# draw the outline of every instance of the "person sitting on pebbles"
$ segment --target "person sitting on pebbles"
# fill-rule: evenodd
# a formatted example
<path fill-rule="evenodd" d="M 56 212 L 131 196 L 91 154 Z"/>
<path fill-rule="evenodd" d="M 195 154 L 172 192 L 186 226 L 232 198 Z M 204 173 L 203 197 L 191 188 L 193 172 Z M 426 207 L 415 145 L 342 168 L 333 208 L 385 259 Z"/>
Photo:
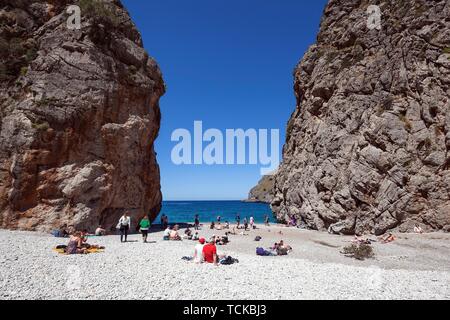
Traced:
<path fill-rule="evenodd" d="M 170 234 L 172 230 L 171 230 L 170 226 L 166 226 L 168 227 L 164 230 L 163 236 L 163 240 L 167 240 L 166 241 L 170 240 Z"/>
<path fill-rule="evenodd" d="M 204 261 L 207 263 L 212 263 L 217 266 L 218 264 L 217 249 L 215 243 L 216 238 L 214 235 L 210 240 L 208 244 L 204 245 L 202 252 L 203 253 Z"/>
<path fill-rule="evenodd" d="M 286 255 L 292 251 L 292 247 L 283 243 L 285 242 L 282 239 L 279 243 L 275 243 L 274 247 L 272 248 L 275 252 L 276 250 L 277 255 Z"/>
<path fill-rule="evenodd" d="M 424 233 L 423 229 L 417 224 L 415 224 L 414 231 L 415 233 L 422 234 Z"/>
<path fill-rule="evenodd" d="M 189 227 L 186 229 L 185 230 L 183 238 L 188 240 L 192 240 L 193 236 L 192 237 L 192 232 Z"/>
<path fill-rule="evenodd" d="M 204 261 L 203 252 L 203 248 L 206 241 L 204 238 L 200 238 L 198 243 L 196 245 L 194 251 L 193 261 L 198 264 L 203 262 Z"/>
<path fill-rule="evenodd" d="M 105 236 L 106 234 L 106 230 L 100 225 L 96 228 L 95 232 L 95 236 Z"/>
<path fill-rule="evenodd" d="M 181 238 L 178 232 L 179 228 L 179 226 L 177 225 L 175 225 L 170 233 L 170 240 L 175 241 L 180 241 L 181 239 Z"/>
<path fill-rule="evenodd" d="M 83 254 L 87 253 L 87 248 L 83 247 L 82 233 L 78 231 L 76 232 L 70 236 L 70 239 L 66 249 L 66 253 L 69 254 Z"/>

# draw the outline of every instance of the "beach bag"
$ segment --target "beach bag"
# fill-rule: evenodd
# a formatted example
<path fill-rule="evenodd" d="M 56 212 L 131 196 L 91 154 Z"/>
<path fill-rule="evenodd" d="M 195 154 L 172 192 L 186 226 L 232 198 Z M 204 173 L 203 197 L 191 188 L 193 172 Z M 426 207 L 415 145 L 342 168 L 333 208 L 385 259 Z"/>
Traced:
<path fill-rule="evenodd" d="M 260 241 L 262 238 L 263 237 L 257 236 L 255 237 L 255 241 Z"/>
<path fill-rule="evenodd" d="M 256 250 L 256 254 L 259 256 L 266 256 L 267 254 L 267 253 L 265 249 L 261 247 L 257 247 Z"/>
<path fill-rule="evenodd" d="M 238 262 L 238 260 L 231 257 L 232 256 L 227 256 L 226 258 L 220 261 L 220 264 L 225 265 L 230 265 L 236 262 Z"/>

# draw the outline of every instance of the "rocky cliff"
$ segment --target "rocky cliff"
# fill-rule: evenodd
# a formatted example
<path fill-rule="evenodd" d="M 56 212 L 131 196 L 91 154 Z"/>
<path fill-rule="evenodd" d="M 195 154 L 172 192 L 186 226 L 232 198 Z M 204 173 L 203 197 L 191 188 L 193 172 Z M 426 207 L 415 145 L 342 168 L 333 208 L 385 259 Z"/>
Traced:
<path fill-rule="evenodd" d="M 124 210 L 130 210 L 135 220 L 147 214 L 154 218 L 160 210 L 162 196 L 160 191 L 159 170 L 153 146 L 159 130 L 160 120 L 159 98 L 166 92 L 161 73 L 155 61 L 145 52 L 140 35 L 120 1 L 110 0 L 82 0 L 78 1 L 52 0 L 2 0 L 0 8 L 0 227 L 7 228 L 46 231 L 64 224 L 93 230 L 99 223 L 108 228 L 116 225 L 117 220 Z M 67 5 L 78 4 L 81 9 L 81 29 L 69 30 L 66 23 L 71 14 L 66 12 Z"/>
<path fill-rule="evenodd" d="M 294 72 L 294 87 L 298 104 L 288 124 L 286 141 L 283 152 L 283 162 L 276 176 L 275 197 L 271 205 L 278 218 L 284 220 L 294 214 L 310 228 L 346 234 L 383 233 L 388 230 L 411 231 L 415 222 L 427 230 L 450 230 L 450 173 L 449 169 L 450 125 L 450 2 L 446 0 L 404 0 L 400 1 L 330 0 L 325 10 L 316 44 L 310 47 Z M 378 4 L 381 11 L 381 30 L 368 28 L 368 7 L 372 4 Z"/>
<path fill-rule="evenodd" d="M 270 176 L 265 176 L 259 181 L 257 185 L 250 190 L 248 197 L 247 202 L 254 202 L 271 203 L 273 199 L 273 197 L 274 177 L 269 175 Z"/>

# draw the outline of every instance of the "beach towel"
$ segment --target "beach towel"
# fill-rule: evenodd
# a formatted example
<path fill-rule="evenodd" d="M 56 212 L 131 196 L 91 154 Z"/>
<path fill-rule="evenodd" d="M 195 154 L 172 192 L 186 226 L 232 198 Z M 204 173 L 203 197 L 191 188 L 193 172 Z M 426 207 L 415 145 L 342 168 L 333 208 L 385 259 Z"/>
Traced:
<path fill-rule="evenodd" d="M 65 248 L 62 247 L 64 246 L 57 246 L 52 250 L 60 254 L 66 255 Z M 85 251 L 89 254 L 92 253 L 100 253 L 104 252 L 104 249 L 92 248 L 90 248 Z M 64 247 L 66 247 L 65 245 Z"/>

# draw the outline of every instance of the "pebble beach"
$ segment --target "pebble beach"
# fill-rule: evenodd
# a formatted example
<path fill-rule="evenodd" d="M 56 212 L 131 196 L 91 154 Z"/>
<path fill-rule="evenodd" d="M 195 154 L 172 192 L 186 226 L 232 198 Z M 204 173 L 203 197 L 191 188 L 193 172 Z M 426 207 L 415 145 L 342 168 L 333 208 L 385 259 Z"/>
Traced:
<path fill-rule="evenodd" d="M 450 299 L 450 235 L 443 233 L 422 234 L 399 234 L 395 242 L 387 244 L 374 243 L 375 258 L 362 261 L 343 256 L 340 251 L 353 238 L 278 226 L 266 227 L 258 224 L 258 229 L 250 231 L 243 235 L 230 235 L 230 244 L 218 247 L 218 253 L 224 253 L 238 259 L 239 263 L 228 265 L 197 264 L 182 260 L 183 256 L 192 256 L 195 241 L 162 241 L 162 230 L 149 233 L 148 243 L 142 243 L 140 234 L 130 235 L 127 243 L 120 243 L 118 235 L 90 238 L 89 243 L 107 247 L 104 252 L 85 255 L 61 255 L 52 250 L 57 244 L 67 244 L 67 239 L 34 232 L 0 230 L 0 300 L 15 299 L 167 299 L 171 300 L 260 299 L 345 299 Z M 256 247 L 267 247 L 282 239 L 293 247 L 293 252 L 286 256 L 260 257 L 255 254 Z M 205 225 L 199 236 L 209 237 L 213 234 L 220 235 L 226 231 L 208 230 Z M 263 237 L 260 242 L 253 241 L 256 235 Z"/>

